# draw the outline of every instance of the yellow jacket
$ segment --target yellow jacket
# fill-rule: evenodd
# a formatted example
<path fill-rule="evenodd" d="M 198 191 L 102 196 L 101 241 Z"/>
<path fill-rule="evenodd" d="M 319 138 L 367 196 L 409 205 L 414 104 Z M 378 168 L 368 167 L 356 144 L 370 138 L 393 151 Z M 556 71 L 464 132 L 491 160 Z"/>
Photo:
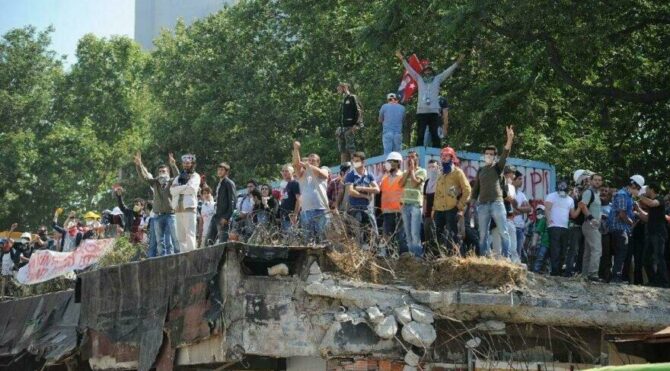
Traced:
<path fill-rule="evenodd" d="M 471 188 L 467 178 L 464 173 L 460 168 L 454 166 L 452 171 L 448 174 L 444 174 L 440 175 L 437 181 L 433 208 L 436 211 L 443 211 L 450 210 L 456 207 L 460 210 L 464 210 L 466 205 L 470 198 L 471 192 Z"/>

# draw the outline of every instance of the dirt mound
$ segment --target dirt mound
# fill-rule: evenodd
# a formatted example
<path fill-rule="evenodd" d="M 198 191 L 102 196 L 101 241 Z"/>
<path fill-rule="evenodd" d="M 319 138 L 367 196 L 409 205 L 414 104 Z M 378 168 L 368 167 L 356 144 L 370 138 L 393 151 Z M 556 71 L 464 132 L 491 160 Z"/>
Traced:
<path fill-rule="evenodd" d="M 395 259 L 377 257 L 371 252 L 348 246 L 342 251 L 331 251 L 327 255 L 332 264 L 333 272 L 343 274 L 346 278 L 380 284 L 407 284 L 420 289 L 437 290 L 456 287 L 468 284 L 494 288 L 509 287 L 521 287 L 525 285 L 527 271 L 521 266 L 502 260 L 472 256 L 468 257 L 445 257 L 434 260 L 417 259 L 411 256 L 405 256 Z"/>

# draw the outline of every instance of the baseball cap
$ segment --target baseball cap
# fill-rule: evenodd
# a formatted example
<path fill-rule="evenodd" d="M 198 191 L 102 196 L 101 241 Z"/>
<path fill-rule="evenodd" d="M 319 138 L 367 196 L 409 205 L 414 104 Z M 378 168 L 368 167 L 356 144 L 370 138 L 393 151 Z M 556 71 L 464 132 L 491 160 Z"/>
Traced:
<path fill-rule="evenodd" d="M 387 95 L 387 100 L 396 99 L 397 99 L 397 97 L 395 93 L 390 93 L 388 94 Z"/>

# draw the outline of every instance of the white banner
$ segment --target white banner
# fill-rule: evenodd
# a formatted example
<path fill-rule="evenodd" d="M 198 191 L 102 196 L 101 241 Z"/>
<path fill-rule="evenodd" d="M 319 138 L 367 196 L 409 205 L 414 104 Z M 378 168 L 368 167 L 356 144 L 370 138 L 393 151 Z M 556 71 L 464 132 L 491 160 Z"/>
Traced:
<path fill-rule="evenodd" d="M 77 249 L 71 252 L 58 252 L 47 250 L 38 250 L 33 253 L 28 264 L 19 269 L 16 278 L 19 283 L 24 284 L 34 284 L 47 281 L 73 271 L 83 269 L 95 263 L 112 248 L 114 239 L 104 239 L 96 240 L 83 240 Z"/>

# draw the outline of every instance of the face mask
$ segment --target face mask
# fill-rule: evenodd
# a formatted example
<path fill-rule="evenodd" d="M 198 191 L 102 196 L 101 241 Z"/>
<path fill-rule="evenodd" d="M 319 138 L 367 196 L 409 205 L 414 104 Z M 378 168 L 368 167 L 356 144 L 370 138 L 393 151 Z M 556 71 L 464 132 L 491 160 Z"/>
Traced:
<path fill-rule="evenodd" d="M 391 171 L 392 167 L 391 163 L 389 162 L 385 162 L 384 165 L 385 170 L 387 171 Z"/>
<path fill-rule="evenodd" d="M 138 205 L 136 205 L 133 207 L 133 211 L 136 213 L 139 213 L 142 209 L 142 207 Z"/>
<path fill-rule="evenodd" d="M 452 171 L 452 161 L 448 161 L 450 162 L 442 162 L 442 167 L 443 173 L 448 174 Z"/>
<path fill-rule="evenodd" d="M 167 184 L 169 180 L 169 176 L 165 174 L 161 174 L 158 176 L 158 180 L 161 185 L 163 185 Z"/>
<path fill-rule="evenodd" d="M 494 161 L 495 156 L 489 154 L 485 154 L 487 155 L 484 155 L 484 161 L 487 165 L 491 165 Z"/>
<path fill-rule="evenodd" d="M 545 217 L 544 213 L 538 213 L 537 215 L 537 219 L 543 219 Z"/>
<path fill-rule="evenodd" d="M 358 169 L 362 167 L 363 165 L 363 163 L 361 162 L 354 162 L 353 164 L 354 168 Z"/>
<path fill-rule="evenodd" d="M 430 180 L 434 180 L 438 178 L 439 176 L 439 171 L 436 169 L 430 169 L 428 173 L 428 177 Z"/>
<path fill-rule="evenodd" d="M 558 195 L 563 198 L 567 197 L 567 195 L 566 191 L 558 191 Z"/>

